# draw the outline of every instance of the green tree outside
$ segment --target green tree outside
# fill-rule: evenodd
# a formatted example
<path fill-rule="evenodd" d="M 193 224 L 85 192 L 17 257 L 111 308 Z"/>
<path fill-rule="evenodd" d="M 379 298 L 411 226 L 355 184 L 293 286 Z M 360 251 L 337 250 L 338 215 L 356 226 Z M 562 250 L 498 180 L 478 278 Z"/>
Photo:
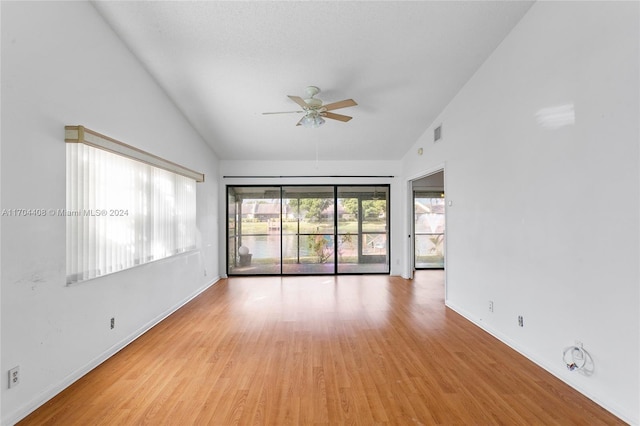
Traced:
<path fill-rule="evenodd" d="M 322 212 L 333 205 L 333 199 L 317 198 L 305 198 L 300 200 L 300 210 L 305 213 L 305 217 L 307 221 L 312 222 L 320 222 L 322 219 Z"/>

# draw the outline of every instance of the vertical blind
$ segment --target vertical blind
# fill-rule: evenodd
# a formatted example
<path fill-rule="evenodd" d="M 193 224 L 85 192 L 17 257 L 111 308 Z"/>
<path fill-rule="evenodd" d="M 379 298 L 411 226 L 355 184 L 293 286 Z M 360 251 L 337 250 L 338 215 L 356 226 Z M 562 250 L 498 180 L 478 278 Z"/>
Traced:
<path fill-rule="evenodd" d="M 81 143 L 67 143 L 66 233 L 67 237 L 67 284 L 98 277 L 196 248 L 196 180 L 151 165 Z"/>

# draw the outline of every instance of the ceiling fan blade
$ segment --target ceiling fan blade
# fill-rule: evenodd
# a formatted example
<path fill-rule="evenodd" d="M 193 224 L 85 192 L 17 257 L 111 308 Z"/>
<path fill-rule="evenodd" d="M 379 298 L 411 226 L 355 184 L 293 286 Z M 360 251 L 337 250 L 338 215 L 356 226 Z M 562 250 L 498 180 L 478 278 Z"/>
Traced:
<path fill-rule="evenodd" d="M 355 106 L 358 104 L 352 99 L 347 99 L 345 100 L 344 100 L 325 105 L 323 107 L 326 111 L 330 111 L 333 110 L 348 107 Z"/>
<path fill-rule="evenodd" d="M 299 105 L 304 108 L 308 108 L 308 104 L 302 98 L 298 96 L 294 96 L 288 95 L 288 97 Z"/>
<path fill-rule="evenodd" d="M 301 124 L 303 120 L 306 116 L 307 115 L 303 116 L 297 123 L 296 126 L 300 126 L 303 124 Z"/>
<path fill-rule="evenodd" d="M 327 118 L 338 120 L 344 122 L 346 122 L 352 119 L 352 117 L 344 115 L 328 112 L 326 112 L 322 114 L 322 115 Z"/>
<path fill-rule="evenodd" d="M 301 111 L 302 110 L 298 111 L 294 111 L 276 112 L 265 112 L 261 113 L 264 115 L 275 114 L 280 114 L 297 113 L 302 113 L 305 111 Z"/>

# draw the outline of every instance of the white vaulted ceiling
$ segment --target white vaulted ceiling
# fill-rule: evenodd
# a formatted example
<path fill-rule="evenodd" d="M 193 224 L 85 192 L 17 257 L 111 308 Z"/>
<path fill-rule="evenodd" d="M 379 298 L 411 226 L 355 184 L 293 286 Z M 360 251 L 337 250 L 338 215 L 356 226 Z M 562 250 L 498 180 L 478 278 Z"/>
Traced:
<path fill-rule="evenodd" d="M 532 1 L 413 1 L 409 2 L 319 1 L 286 2 L 176 1 L 93 1 L 96 8 L 169 95 L 195 128 L 223 160 L 310 160 L 316 158 L 316 146 L 320 160 L 397 160 L 402 157 L 528 10 Z M 352 98 L 360 105 L 334 111 L 354 118 L 346 123 L 330 120 L 318 129 L 295 127 L 301 114 L 261 115 L 271 111 L 293 111 L 300 108 L 285 95 L 305 96 L 305 88 L 311 84 L 323 90 L 317 97 L 326 103 Z"/>

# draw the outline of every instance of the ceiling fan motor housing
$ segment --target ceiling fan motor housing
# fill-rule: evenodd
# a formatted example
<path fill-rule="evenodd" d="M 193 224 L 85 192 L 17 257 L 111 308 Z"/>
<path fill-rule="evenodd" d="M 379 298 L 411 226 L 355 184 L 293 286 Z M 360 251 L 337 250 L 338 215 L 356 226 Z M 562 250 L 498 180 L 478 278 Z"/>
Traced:
<path fill-rule="evenodd" d="M 322 106 L 322 100 L 312 97 L 316 95 L 321 92 L 320 91 L 319 87 L 313 86 L 309 86 L 306 88 L 306 92 L 309 97 L 305 99 L 304 100 L 310 108 L 315 109 L 316 109 Z"/>
<path fill-rule="evenodd" d="M 305 101 L 311 110 L 312 109 L 317 109 L 321 107 L 322 105 L 322 100 L 314 98 L 308 98 L 310 99 L 305 99 Z"/>

